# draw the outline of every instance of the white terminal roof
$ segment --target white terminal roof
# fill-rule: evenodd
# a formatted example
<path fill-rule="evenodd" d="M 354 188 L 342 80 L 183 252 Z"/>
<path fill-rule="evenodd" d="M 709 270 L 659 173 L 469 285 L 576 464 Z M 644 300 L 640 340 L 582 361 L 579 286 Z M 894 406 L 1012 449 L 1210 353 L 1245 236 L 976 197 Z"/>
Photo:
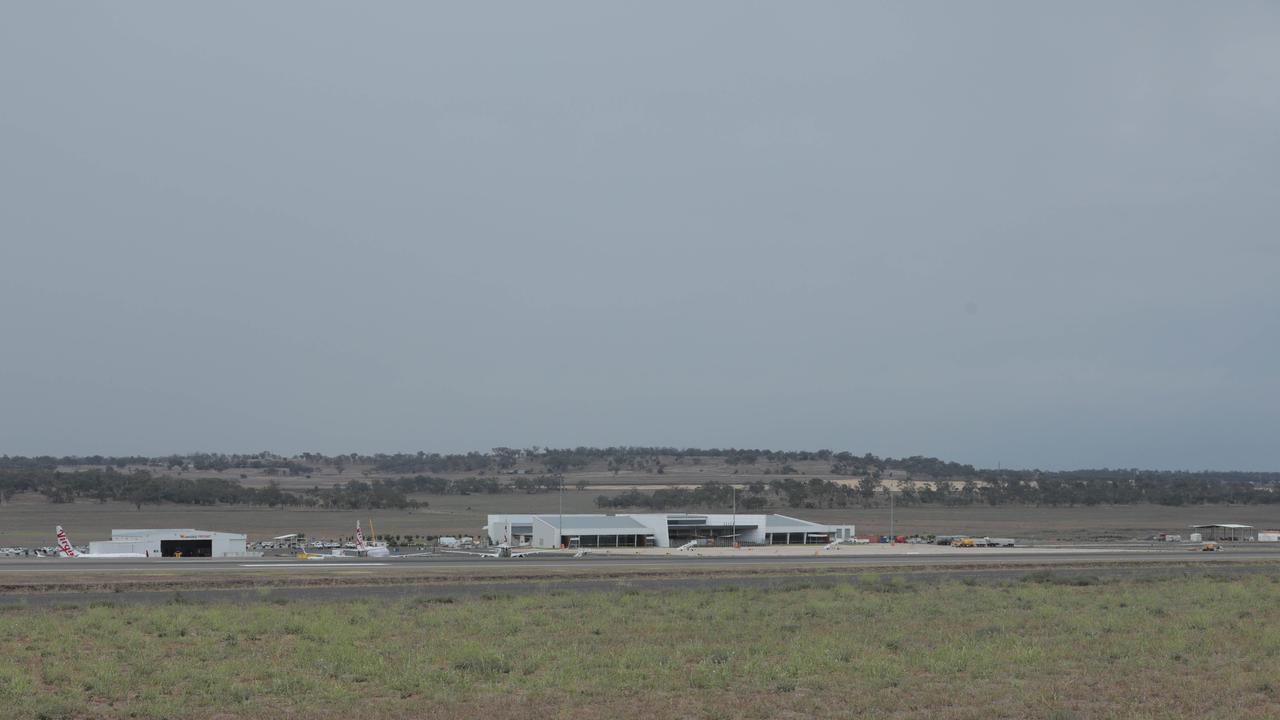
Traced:
<path fill-rule="evenodd" d="M 825 527 L 820 524 L 788 516 L 777 514 L 765 515 L 765 530 L 768 532 L 802 532 L 811 531 L 818 527 Z"/>
<path fill-rule="evenodd" d="M 1212 524 L 1194 525 L 1190 526 L 1195 529 L 1221 528 L 1228 529 L 1252 529 L 1254 526 L 1249 525 L 1230 523 L 1220 523 L 1218 524 Z"/>
<path fill-rule="evenodd" d="M 540 515 L 533 518 L 554 528 L 561 528 L 565 531 L 573 532 L 592 531 L 596 534 L 601 534 L 600 531 L 609 531 L 605 534 L 651 534 L 653 530 L 630 517 L 624 516 L 594 515 L 564 515 L 562 525 L 560 515 Z"/>

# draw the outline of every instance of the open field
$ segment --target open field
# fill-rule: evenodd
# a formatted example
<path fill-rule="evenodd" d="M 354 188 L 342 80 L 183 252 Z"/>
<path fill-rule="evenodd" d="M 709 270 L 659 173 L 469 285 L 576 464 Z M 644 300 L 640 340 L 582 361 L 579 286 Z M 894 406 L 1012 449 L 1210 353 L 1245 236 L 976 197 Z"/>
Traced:
<path fill-rule="evenodd" d="M 350 511 L 227 506 L 145 505 L 141 511 L 126 503 L 82 501 L 53 505 L 40 496 L 22 495 L 0 506 L 0 545 L 51 545 L 53 526 L 62 523 L 77 543 L 107 537 L 112 528 L 149 527 L 178 527 L 247 532 L 253 541 L 299 530 L 313 537 L 350 536 L 356 518 L 372 518 L 379 533 L 425 535 L 478 533 L 488 513 L 507 512 L 557 513 L 559 506 L 558 493 L 421 496 L 431 506 L 415 510 Z M 932 506 L 896 508 L 893 529 L 899 533 L 964 533 L 1041 541 L 1144 538 L 1165 531 L 1186 534 L 1191 523 L 1236 522 L 1262 527 L 1280 527 L 1280 506 L 1238 505 L 1183 506 L 1135 505 L 1089 507 L 975 506 L 949 508 Z M 853 508 L 838 510 L 777 508 L 769 510 L 816 521 L 837 524 L 855 524 L 859 533 L 885 533 L 890 529 L 888 508 Z M 593 501 L 602 492 L 565 490 L 565 512 L 599 512 Z"/>
<path fill-rule="evenodd" d="M 516 596 L 291 604 L 206 605 L 177 602 L 168 605 L 0 610 L 0 704 L 15 717 L 74 718 L 348 718 L 527 716 L 567 718 L 700 717 L 1055 718 L 1175 718 L 1216 715 L 1267 717 L 1280 716 L 1280 688 L 1274 671 L 1280 658 L 1280 585 L 1273 576 L 1222 580 L 1202 578 L 1141 582 L 1031 573 L 1018 581 L 929 584 L 886 582 L 873 576 L 775 589 L 664 590 Z"/>

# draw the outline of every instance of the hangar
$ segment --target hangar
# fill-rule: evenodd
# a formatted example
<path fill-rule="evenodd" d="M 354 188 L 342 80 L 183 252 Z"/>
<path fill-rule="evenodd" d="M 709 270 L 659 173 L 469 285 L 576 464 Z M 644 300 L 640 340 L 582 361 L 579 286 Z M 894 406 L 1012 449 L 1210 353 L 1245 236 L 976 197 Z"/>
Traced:
<path fill-rule="evenodd" d="M 735 541 L 750 544 L 826 544 L 836 540 L 848 540 L 854 537 L 854 525 L 825 525 L 779 514 L 731 514 L 645 513 L 641 514 L 552 514 L 530 515 L 501 514 L 488 516 L 487 533 L 491 543 L 529 544 L 538 547 L 675 547 L 694 540 L 704 544 L 729 544 Z"/>
<path fill-rule="evenodd" d="M 155 557 L 242 557 L 251 555 L 247 550 L 247 535 L 190 529 L 112 529 L 112 540 L 90 542 L 90 554 L 129 553 L 140 553 Z"/>
<path fill-rule="evenodd" d="M 1209 524 L 1191 525 L 1192 529 L 1199 531 L 1205 540 L 1218 541 L 1230 541 L 1253 540 L 1251 533 L 1253 526 L 1235 523 L 1219 523 L 1215 524 Z"/>

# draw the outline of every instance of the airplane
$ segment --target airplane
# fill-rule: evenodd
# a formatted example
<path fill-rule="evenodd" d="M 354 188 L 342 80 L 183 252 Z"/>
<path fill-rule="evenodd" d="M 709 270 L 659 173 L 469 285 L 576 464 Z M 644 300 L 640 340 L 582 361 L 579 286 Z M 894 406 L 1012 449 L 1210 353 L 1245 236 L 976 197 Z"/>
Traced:
<path fill-rule="evenodd" d="M 545 553 L 547 552 L 533 550 L 525 551 L 515 550 L 504 537 L 503 542 L 495 546 L 489 551 L 453 549 L 442 549 L 441 552 L 466 555 L 491 559 L 517 559 Z M 585 550 L 580 550 L 573 557 L 581 557 L 585 554 Z"/>
<path fill-rule="evenodd" d="M 509 543 L 510 529 L 510 523 L 508 522 L 507 529 L 502 542 L 487 551 L 483 550 L 443 548 L 439 551 L 447 553 L 467 555 L 475 557 L 490 559 L 517 559 L 541 554 L 545 551 L 525 550 L 518 550 Z M 586 553 L 578 552 L 574 557 L 580 557 Z"/>
<path fill-rule="evenodd" d="M 137 558 L 149 557 L 143 553 L 81 553 L 75 550 L 71 544 L 62 526 L 58 525 L 56 529 L 56 535 L 59 554 L 68 558 L 85 559 Z"/>
<path fill-rule="evenodd" d="M 506 534 L 504 535 L 503 542 L 486 550 L 459 549 L 441 548 L 439 552 L 467 555 L 475 557 L 490 559 L 517 559 L 541 554 L 550 555 L 560 554 L 553 550 L 522 550 L 511 545 L 509 541 L 510 531 L 510 525 L 508 521 Z M 589 552 L 584 548 L 578 548 L 572 557 L 581 559 Z"/>
<path fill-rule="evenodd" d="M 391 553 L 385 543 L 366 543 L 361 529 L 359 520 L 357 520 L 356 525 L 355 537 L 356 541 L 355 546 L 357 556 L 372 557 L 389 557 Z"/>
<path fill-rule="evenodd" d="M 676 548 L 678 552 L 679 551 L 691 551 L 697 548 L 698 544 L 697 540 L 691 540 L 691 541 L 680 546 Z"/>
<path fill-rule="evenodd" d="M 403 558 L 433 555 L 435 553 L 429 552 L 402 554 L 392 554 L 386 544 L 377 542 L 369 543 L 364 538 L 359 519 L 356 523 L 354 548 L 336 548 L 329 554 L 319 553 L 299 552 L 297 558 L 305 560 L 319 560 L 352 557 L 385 558 Z"/>

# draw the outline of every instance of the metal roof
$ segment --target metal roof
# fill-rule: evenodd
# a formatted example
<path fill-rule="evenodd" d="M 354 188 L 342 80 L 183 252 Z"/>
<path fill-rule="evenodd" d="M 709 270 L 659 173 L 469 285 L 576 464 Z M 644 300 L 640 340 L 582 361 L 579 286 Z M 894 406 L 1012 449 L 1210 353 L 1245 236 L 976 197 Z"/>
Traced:
<path fill-rule="evenodd" d="M 187 528 L 160 528 L 158 529 L 111 529 L 112 541 L 136 541 L 142 538 L 153 538 L 157 536 L 180 539 L 209 539 L 216 537 L 239 539 L 247 538 L 245 534 L 202 530 Z"/>
<path fill-rule="evenodd" d="M 1236 529 L 1253 529 L 1253 526 L 1249 525 L 1230 523 L 1222 523 L 1218 524 L 1211 524 L 1195 525 L 1189 526 L 1195 529 L 1208 529 L 1213 528 Z"/>
<path fill-rule="evenodd" d="M 559 528 L 567 532 L 596 531 L 606 531 L 610 534 L 652 534 L 652 529 L 627 516 L 589 515 L 563 515 L 563 522 L 560 515 L 540 515 L 533 518 L 537 521 L 545 523 L 553 528 Z"/>
<path fill-rule="evenodd" d="M 802 532 L 826 530 L 828 526 L 788 516 L 776 514 L 765 515 L 765 532 Z"/>

